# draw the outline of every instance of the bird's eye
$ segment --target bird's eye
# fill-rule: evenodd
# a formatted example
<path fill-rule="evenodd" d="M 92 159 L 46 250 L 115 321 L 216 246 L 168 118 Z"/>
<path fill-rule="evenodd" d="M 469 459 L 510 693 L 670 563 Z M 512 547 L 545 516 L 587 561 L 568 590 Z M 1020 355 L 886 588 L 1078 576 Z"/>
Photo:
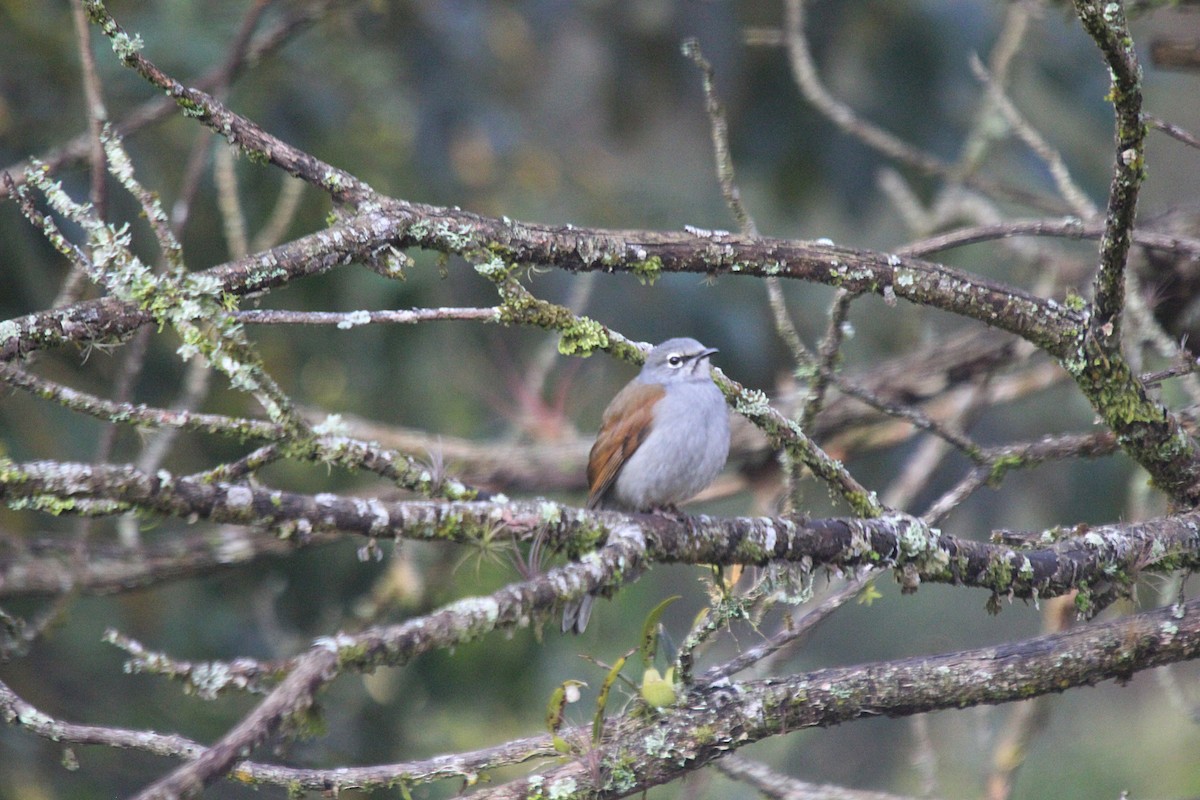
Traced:
<path fill-rule="evenodd" d="M 683 364 L 685 360 L 683 356 L 678 354 L 671 354 L 667 360 L 668 365 L 674 368 L 678 368 Z"/>

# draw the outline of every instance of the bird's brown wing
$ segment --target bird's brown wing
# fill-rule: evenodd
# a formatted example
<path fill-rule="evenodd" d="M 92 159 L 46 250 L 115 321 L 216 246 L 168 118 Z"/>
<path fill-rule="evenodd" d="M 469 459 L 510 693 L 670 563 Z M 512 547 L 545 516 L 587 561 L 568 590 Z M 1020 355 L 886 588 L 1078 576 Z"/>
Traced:
<path fill-rule="evenodd" d="M 653 421 L 654 407 L 666 392 L 660 384 L 631 383 L 617 394 L 604 412 L 601 428 L 590 452 L 587 473 L 589 491 L 586 507 L 593 508 L 600 506 L 623 466 L 649 434 Z"/>

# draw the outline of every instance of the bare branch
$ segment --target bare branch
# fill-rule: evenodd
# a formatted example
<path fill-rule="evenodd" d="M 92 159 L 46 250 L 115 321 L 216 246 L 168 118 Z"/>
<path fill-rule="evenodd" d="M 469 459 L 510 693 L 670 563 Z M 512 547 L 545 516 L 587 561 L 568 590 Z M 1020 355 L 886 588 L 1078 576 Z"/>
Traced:
<path fill-rule="evenodd" d="M 1153 115 L 1145 114 L 1143 116 L 1148 125 L 1181 142 L 1195 148 L 1200 148 L 1200 138 L 1180 127 L 1174 124 Z"/>
<path fill-rule="evenodd" d="M 1018 236 L 1046 236 L 1081 240 L 1086 239 L 1100 239 L 1104 234 L 1104 227 L 1097 223 L 1087 223 L 1072 217 L 1059 220 L 1012 220 L 994 224 L 974 226 L 951 231 L 923 240 L 910 243 L 896 250 L 896 255 L 924 257 L 943 250 L 977 243 Z M 1133 242 L 1143 247 L 1200 258 L 1200 240 L 1153 231 L 1136 230 L 1132 232 Z"/>
<path fill-rule="evenodd" d="M 989 180 L 974 173 L 964 174 L 946 162 L 914 147 L 894 135 L 859 117 L 849 106 L 833 97 L 821 82 L 808 46 L 805 29 L 805 0 L 786 0 L 786 29 L 784 35 L 793 75 L 806 99 L 841 129 L 892 159 L 925 172 L 965 182 L 987 192 L 1009 198 L 1053 213 L 1059 211 L 1057 204 L 1018 188 Z"/>
<path fill-rule="evenodd" d="M 753 787 L 770 800 L 917 800 L 913 797 L 905 797 L 888 793 L 851 789 L 839 786 L 814 784 L 776 772 L 765 765 L 737 755 L 730 755 L 714 762 L 716 768 L 731 779 L 742 781 Z M 931 800 L 927 795 L 922 795 L 923 800 Z"/>
<path fill-rule="evenodd" d="M 172 772 L 138 794 L 136 800 L 169 799 L 191 796 L 232 769 L 235 763 L 279 728 L 285 719 L 310 707 L 318 690 L 347 668 L 359 669 L 382 662 L 399 664 L 434 648 L 451 646 L 480 636 L 492 630 L 530 626 L 534 610 L 544 613 L 560 601 L 564 583 L 579 582 L 583 589 L 569 592 L 574 598 L 602 587 L 606 574 L 625 572 L 635 575 L 644 555 L 645 543 L 637 527 L 617 525 L 592 562 L 562 567 L 532 581 L 511 584 L 490 596 L 460 600 L 431 615 L 386 628 L 375 628 L 356 635 L 342 634 L 316 642 L 308 652 L 297 659 L 291 672 L 242 722 L 194 760 Z"/>
<path fill-rule="evenodd" d="M 991 76 L 977 56 L 973 56 L 970 63 L 975 76 L 986 86 L 990 99 L 1016 133 L 1046 164 L 1059 192 L 1067 201 L 1075 212 L 1084 219 L 1090 221 L 1098 215 L 1098 210 L 1084 192 L 1076 185 L 1062 157 L 1021 114 L 1014 104 L 1004 93 L 1002 88 Z"/>
<path fill-rule="evenodd" d="M 348 329 L 366 324 L 410 324 L 439 320 L 469 320 L 485 322 L 496 322 L 500 312 L 499 308 L 443 308 L 371 311 L 364 310 L 348 312 L 307 312 L 280 310 L 250 310 L 234 312 L 235 320 L 249 324 L 278 324 L 335 325 L 340 329 Z"/>
<path fill-rule="evenodd" d="M 547 736 L 515 739 L 502 745 L 473 752 L 435 757 L 428 760 L 362 767 L 341 767 L 324 770 L 295 768 L 250 761 L 241 761 L 228 776 L 231 781 L 256 785 L 266 783 L 285 787 L 324 791 L 355 788 L 390 788 L 401 782 L 417 784 L 452 778 L 474 778 L 482 770 L 521 763 L 530 759 L 552 757 L 557 754 Z M 133 749 L 167 757 L 193 759 L 206 750 L 201 744 L 181 736 L 103 726 L 71 723 L 56 719 L 29 704 L 0 681 L 0 719 L 19 725 L 44 738 L 65 744 L 92 744 L 124 749 Z"/>
<path fill-rule="evenodd" d="M 168 542 L 141 545 L 138 549 L 90 542 L 81 547 L 76 541 L 34 540 L 18 550 L 10 549 L 0 554 L 0 598 L 56 596 L 68 591 L 83 594 L 107 594 L 127 591 L 243 566 L 259 559 L 287 557 L 302 549 L 326 545 L 338 539 L 334 535 L 314 534 L 303 540 L 283 538 L 251 528 L 227 526 L 215 533 L 181 534 Z"/>

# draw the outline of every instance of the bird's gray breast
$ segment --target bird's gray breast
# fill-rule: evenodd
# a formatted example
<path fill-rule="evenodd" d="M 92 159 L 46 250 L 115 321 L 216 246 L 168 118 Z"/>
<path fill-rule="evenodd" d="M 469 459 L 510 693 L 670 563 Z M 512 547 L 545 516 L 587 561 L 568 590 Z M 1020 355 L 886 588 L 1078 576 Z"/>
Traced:
<path fill-rule="evenodd" d="M 614 486 L 613 499 L 622 507 L 644 511 L 686 501 L 706 487 L 724 467 L 729 447 L 729 429 L 728 410 L 721 392 L 707 376 L 704 380 L 668 384 L 666 393 L 654 408 L 654 423 L 650 433 L 621 469 Z"/>

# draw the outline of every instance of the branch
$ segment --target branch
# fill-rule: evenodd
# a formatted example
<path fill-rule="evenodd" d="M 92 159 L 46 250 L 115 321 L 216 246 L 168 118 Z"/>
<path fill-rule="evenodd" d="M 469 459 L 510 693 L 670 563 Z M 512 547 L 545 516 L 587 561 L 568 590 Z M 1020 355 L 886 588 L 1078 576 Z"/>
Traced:
<path fill-rule="evenodd" d="M 191 796 L 232 769 L 239 760 L 274 733 L 286 719 L 311 707 L 317 692 L 346 668 L 362 669 L 378 663 L 403 664 L 422 653 L 476 639 L 493 630 L 531 626 L 533 610 L 546 614 L 566 593 L 574 598 L 603 587 L 604 575 L 637 570 L 646 548 L 638 528 L 627 525 L 614 527 L 608 543 L 589 562 L 567 566 L 530 581 L 512 584 L 488 596 L 459 600 L 430 615 L 386 628 L 373 628 L 356 635 L 341 634 L 317 641 L 307 653 L 296 660 L 294 669 L 244 720 L 196 759 L 138 793 L 135 800 L 165 800 Z M 572 592 L 571 583 L 579 586 Z"/>
<path fill-rule="evenodd" d="M 942 250 L 983 242 L 1019 236 L 1041 236 L 1072 239 L 1100 239 L 1106 231 L 1102 224 L 1084 222 L 1075 216 L 1061 219 L 1045 219 L 1011 220 L 994 224 L 973 226 L 950 231 L 919 241 L 906 244 L 895 251 L 897 255 L 923 257 Z M 1132 232 L 1133 242 L 1146 248 L 1200 259 L 1200 239 L 1169 234 L 1155 231 L 1136 230 Z"/>
<path fill-rule="evenodd" d="M 229 780 L 253 785 L 268 784 L 319 791 L 359 788 L 394 788 L 398 782 L 425 783 L 451 778 L 473 779 L 483 770 L 521 763 L 530 759 L 558 755 L 547 736 L 511 740 L 502 745 L 473 752 L 434 757 L 426 760 L 383 765 L 326 769 L 302 769 L 250 761 L 241 761 L 229 775 Z M 70 744 L 88 744 L 141 751 L 166 757 L 193 759 L 205 751 L 204 746 L 182 736 L 104 726 L 76 724 L 56 719 L 26 702 L 0 680 L 0 719 L 54 742 Z"/>
<path fill-rule="evenodd" d="M 466 543 L 485 539 L 500 525 L 519 538 L 542 536 L 557 549 L 577 550 L 594 544 L 598 524 L 611 531 L 632 526 L 644 537 L 648 560 L 700 564 L 765 564 L 773 560 L 793 561 L 813 567 L 853 568 L 864 565 L 894 568 L 906 590 L 914 590 L 923 580 L 990 589 L 995 610 L 1000 596 L 1039 599 L 1080 589 L 1079 608 L 1088 612 L 1091 592 L 1124 591 L 1143 570 L 1166 571 L 1200 566 L 1200 511 L 1140 522 L 1052 531 L 1023 537 L 1042 546 L 1025 550 L 946 536 L 914 517 L 893 513 L 874 518 L 714 518 L 705 516 L 674 520 L 655 515 L 587 511 L 544 501 L 495 503 L 426 501 L 390 502 L 331 494 L 305 495 L 256 485 L 171 476 L 163 470 L 151 475 L 126 467 L 38 462 L 22 464 L 0 461 L 0 501 L 63 513 L 89 512 L 96 500 L 185 519 L 195 518 L 276 529 L 286 536 L 332 532 Z M 605 570 L 588 560 L 574 569 L 592 568 L 583 584 L 560 584 L 558 597 L 566 600 L 608 584 L 633 571 L 628 562 Z"/>
<path fill-rule="evenodd" d="M 351 261 L 370 261 L 380 254 L 387 255 L 389 238 L 397 235 L 396 220 L 384 220 L 376 215 L 355 218 L 264 252 L 195 273 L 217 283 L 219 292 L 243 296 L 282 286 L 299 277 L 319 275 Z M 154 320 L 151 313 L 135 304 L 109 296 L 49 311 L 37 312 L 0 323 L 0 361 L 10 361 L 44 349 L 69 343 L 91 343 L 116 342 Z"/>
<path fill-rule="evenodd" d="M 808 46 L 805 28 L 805 0 L 787 0 L 785 7 L 786 17 L 784 39 L 794 80 L 807 101 L 845 132 L 891 159 L 926 173 L 961 181 L 983 191 L 1053 212 L 1061 211 L 1057 203 L 1019 188 L 1000 182 L 990 180 L 973 171 L 967 172 L 909 144 L 893 134 L 858 116 L 854 110 L 831 94 L 821 81 Z"/>
<path fill-rule="evenodd" d="M 500 310 L 496 308 L 423 308 L 425 309 L 336 312 L 314 312 L 279 310 L 250 310 L 234 312 L 233 317 L 240 322 L 250 324 L 336 325 L 341 331 L 367 324 L 411 324 L 439 320 L 470 320 L 482 322 L 497 322 Z"/>
<path fill-rule="evenodd" d="M 908 716 L 932 711 L 1022 700 L 1113 679 L 1125 681 L 1138 671 L 1200 656 L 1200 601 L 1193 601 L 1075 630 L 987 648 L 850 667 L 822 669 L 813 672 L 691 691 L 659 715 L 631 714 L 620 719 L 596 751 L 565 765 L 552 767 L 492 789 L 474 793 L 473 800 L 513 800 L 549 796 L 608 799 L 633 795 L 688 774 L 740 747 L 785 732 L 879 716 Z"/>
<path fill-rule="evenodd" d="M 34 541 L 0 556 L 0 598 L 61 595 L 69 591 L 91 594 L 115 593 L 245 565 L 264 557 L 275 558 L 293 555 L 298 549 L 329 544 L 335 540 L 333 536 L 313 535 L 302 541 L 284 539 L 255 530 L 229 526 L 220 531 L 180 536 L 159 545 L 134 548 L 56 540 Z"/>
<path fill-rule="evenodd" d="M 1076 214 L 1090 221 L 1099 214 L 1085 192 L 1079 188 L 1072 177 L 1062 157 L 1024 117 L 1005 93 L 1003 88 L 987 70 L 977 56 L 973 55 L 970 61 L 970 66 L 976 77 L 987 89 L 990 101 L 1001 114 L 1020 139 L 1045 163 L 1060 195 L 1067 201 Z"/>
<path fill-rule="evenodd" d="M 711 232 L 705 235 L 596 230 L 530 225 L 448 209 L 392 201 L 385 212 L 372 213 L 253 258 L 194 274 L 197 281 L 214 277 L 224 293 L 243 294 L 279 285 L 296 275 L 320 273 L 350 258 L 374 260 L 413 246 L 461 254 L 477 262 L 477 271 L 510 287 L 501 305 L 500 322 L 540 326 L 580 340 L 575 349 L 607 348 L 611 331 L 596 341 L 570 310 L 540 301 L 519 288 L 510 272 L 519 264 L 554 265 L 570 271 L 621 270 L 652 277 L 662 272 L 729 273 L 764 277 L 776 275 L 843 287 L 853 293 L 887 294 L 975 319 L 1021 336 L 1059 359 L 1106 421 L 1164 492 L 1188 505 L 1200 500 L 1200 454 L 1177 420 L 1136 381 L 1127 363 L 1089 333 L 1088 316 L 1069 306 L 931 262 L 825 244 L 764 238 L 751 240 Z M 0 323 L 0 360 L 69 339 L 90 340 L 118 336 L 152 320 L 149 313 L 108 298 Z M 788 420 L 777 414 L 759 414 L 760 404 L 736 387 L 744 402 L 738 408 L 772 436 L 795 437 Z M 814 471 L 830 480 L 854 507 L 870 509 L 869 498 L 829 464 Z"/>
<path fill-rule="evenodd" d="M 1179 126 L 1155 116 L 1150 114 L 1144 115 L 1148 125 L 1185 144 L 1194 148 L 1200 149 L 1200 138 Z"/>
<path fill-rule="evenodd" d="M 797 779 L 780 773 L 761 763 L 736 755 L 729 755 L 716 761 L 713 766 L 729 778 L 747 783 L 769 800 L 917 800 L 917 798 L 886 793 L 851 789 L 832 785 L 819 785 Z M 931 800 L 928 796 L 922 795 L 923 800 Z"/>
<path fill-rule="evenodd" d="M 115 403 L 39 377 L 0 361 L 0 380 L 81 413 L 112 422 L 178 430 L 191 430 L 223 435 L 241 441 L 253 438 L 263 438 L 275 443 L 285 442 L 289 432 L 281 425 L 266 421 L 148 407 L 143 404 Z M 436 475 L 409 455 L 384 448 L 373 442 L 358 440 L 322 428 L 339 428 L 340 418 L 332 414 L 316 425 L 320 435 L 313 437 L 302 450 L 294 448 L 289 453 L 292 457 L 355 469 L 364 469 L 384 477 L 399 486 L 427 496 L 439 496 L 455 499 L 482 497 L 487 495 L 443 475 Z M 239 476 L 245 471 L 246 462 L 257 469 L 265 462 L 257 451 L 233 465 Z M 231 465 L 222 465 L 209 472 L 206 478 L 221 477 L 228 481 Z M 271 460 L 282 457 L 281 446 L 270 452 Z"/>
<path fill-rule="evenodd" d="M 1099 0 L 1075 0 L 1076 11 L 1085 29 L 1097 44 L 1109 68 L 1112 81 L 1111 94 L 1116 120 L 1116 155 L 1109 197 L 1104 236 L 1101 242 L 1099 268 L 1095 279 L 1094 294 L 1095 314 L 1090 326 L 1094 333 L 1114 343 L 1119 342 L 1120 317 L 1124 306 L 1124 272 L 1134 226 L 1139 189 L 1145 175 L 1144 150 L 1145 125 L 1141 117 L 1141 72 L 1121 4 Z"/>
<path fill-rule="evenodd" d="M 606 738 L 599 750 L 571 763 L 472 796 L 481 800 L 532 796 L 558 785 L 564 797 L 618 797 L 633 794 L 696 769 L 747 743 L 805 727 L 826 726 L 877 715 L 903 716 L 979 704 L 995 704 L 1050 694 L 1111 679 L 1126 680 L 1141 670 L 1200 656 L 1200 600 L 1072 630 L 987 648 L 865 665 L 821 670 L 781 678 L 699 688 L 686 694 L 675 707 L 648 716 L 639 712 L 608 721 Z M 547 734 L 479 752 L 407 764 L 322 771 L 290 769 L 229 760 L 235 780 L 302 781 L 303 788 L 373 787 L 408 778 L 421 782 L 456 776 L 554 753 Z M 0 717 L 56 741 L 134 748 L 169 756 L 203 759 L 226 743 L 204 750 L 183 737 L 60 722 L 31 707 L 0 682 Z M 288 681 L 305 696 L 326 680 L 320 669 L 335 670 L 338 646 L 348 655 L 367 637 L 344 636 L 316 644 Z M 256 728 L 285 705 L 283 684 L 240 727 Z M 179 779 L 163 781 L 143 796 L 165 796 L 170 789 L 189 797 L 200 785 Z M 410 630 L 437 620 L 441 612 L 384 631 Z M 175 772 L 197 779 L 197 760 Z M 602 766 L 594 772 L 585 761 Z"/>
<path fill-rule="evenodd" d="M 127 33 L 108 12 L 102 0 L 85 0 L 85 6 L 91 18 L 111 41 L 113 49 L 124 65 L 133 69 L 149 82 L 162 90 L 179 105 L 184 114 L 195 118 L 229 141 L 233 145 L 253 159 L 264 160 L 321 189 L 339 201 L 362 201 L 374 196 L 374 190 L 358 178 L 280 140 L 244 118 L 231 112 L 215 98 L 200 90 L 186 87 L 165 73 L 139 53 L 142 45 L 141 37 Z"/>
<path fill-rule="evenodd" d="M 284 17 L 247 47 L 242 47 L 241 35 L 233 44 L 226 62 L 194 80 L 193 85 L 202 90 L 218 90 L 231 84 L 244 70 L 247 65 L 258 63 L 290 41 L 299 33 L 326 15 L 332 7 L 342 4 L 345 0 L 320 0 L 314 3 L 288 4 Z M 124 138 L 165 119 L 177 111 L 178 107 L 171 99 L 159 96 L 143 104 L 114 125 L 117 134 Z M 35 160 L 45 164 L 54 172 L 89 156 L 93 137 L 87 132 L 76 136 L 65 144 L 51 149 Z M 0 170 L 0 177 L 11 178 L 16 186 L 23 185 L 31 161 L 24 161 Z M 11 186 L 4 180 L 0 180 L 0 199 L 10 196 Z"/>

